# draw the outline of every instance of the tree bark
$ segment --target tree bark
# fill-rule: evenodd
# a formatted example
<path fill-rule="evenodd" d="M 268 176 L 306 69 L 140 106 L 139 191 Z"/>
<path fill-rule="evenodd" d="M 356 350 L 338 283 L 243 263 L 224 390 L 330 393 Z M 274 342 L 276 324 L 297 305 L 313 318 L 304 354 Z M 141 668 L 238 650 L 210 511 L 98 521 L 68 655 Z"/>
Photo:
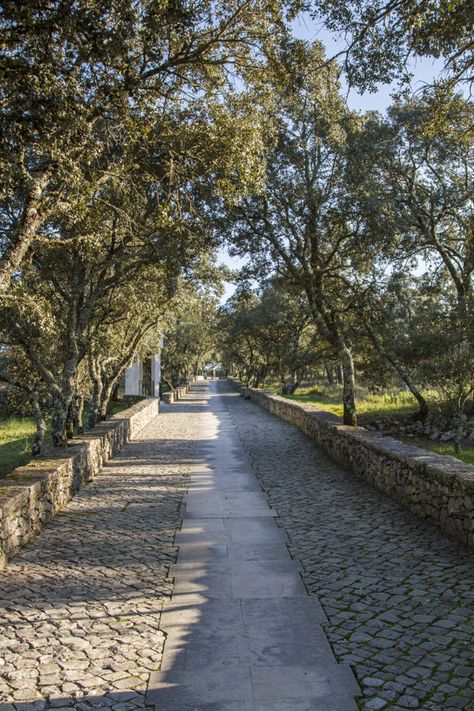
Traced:
<path fill-rule="evenodd" d="M 34 439 L 31 450 L 32 456 L 38 456 L 41 452 L 42 447 L 47 428 L 45 419 L 41 407 L 40 408 L 38 393 L 33 390 L 29 396 L 32 407 L 36 425 L 36 430 Z"/>
<path fill-rule="evenodd" d="M 122 368 L 112 377 L 107 378 L 103 384 L 101 397 L 100 410 L 100 419 L 106 419 L 109 414 L 109 407 L 115 393 L 118 388 L 120 378 L 125 368 Z"/>
<path fill-rule="evenodd" d="M 342 366 L 343 390 L 343 424 L 357 427 L 357 420 L 355 398 L 355 376 L 353 360 L 351 350 L 345 344 L 340 347 L 339 355 Z"/>
<path fill-rule="evenodd" d="M 66 436 L 68 440 L 73 438 L 74 434 L 75 410 L 75 404 L 72 399 L 67 410 L 66 421 Z"/>
<path fill-rule="evenodd" d="M 74 412 L 74 416 L 75 420 L 74 423 L 76 430 L 79 435 L 84 433 L 83 417 L 84 401 L 84 397 L 81 395 L 77 395 L 75 405 Z"/>
<path fill-rule="evenodd" d="M 464 414 L 461 409 L 457 414 L 457 424 L 456 428 L 454 444 L 455 452 L 458 453 L 462 451 L 462 445 L 464 434 Z"/>
<path fill-rule="evenodd" d="M 64 405 L 64 401 L 62 396 L 60 393 L 56 393 L 52 399 L 51 432 L 53 445 L 56 447 L 66 447 L 68 442 L 66 432 L 66 425 L 67 409 Z"/>
<path fill-rule="evenodd" d="M 326 363 L 324 363 L 324 367 L 329 386 L 330 385 L 334 385 L 334 381 L 333 366 L 329 365 Z"/>
<path fill-rule="evenodd" d="M 99 373 L 98 364 L 94 361 L 93 357 L 90 357 L 88 363 L 89 372 L 93 385 L 92 394 L 89 407 L 88 420 L 88 429 L 92 429 L 96 425 L 98 421 L 102 390 L 102 380 Z"/>
<path fill-rule="evenodd" d="M 35 237 L 38 229 L 43 219 L 40 209 L 40 205 L 42 196 L 50 177 L 48 170 L 36 178 L 33 182 L 22 213 L 15 230 L 11 244 L 0 261 L 0 294 L 5 294 L 9 289 L 13 277 L 15 273 L 19 268 L 24 257 Z"/>
<path fill-rule="evenodd" d="M 300 380 L 295 371 L 291 371 L 290 374 L 289 380 L 283 383 L 282 392 L 283 394 L 290 395 L 294 393 L 300 384 Z"/>
<path fill-rule="evenodd" d="M 63 447 L 67 446 L 68 438 L 73 435 L 72 424 L 73 419 L 71 409 L 71 404 L 75 395 L 77 359 L 75 351 L 73 352 L 64 369 L 62 380 L 62 387 L 56 390 L 52 402 L 52 409 L 51 430 L 53 445 L 56 447 Z"/>

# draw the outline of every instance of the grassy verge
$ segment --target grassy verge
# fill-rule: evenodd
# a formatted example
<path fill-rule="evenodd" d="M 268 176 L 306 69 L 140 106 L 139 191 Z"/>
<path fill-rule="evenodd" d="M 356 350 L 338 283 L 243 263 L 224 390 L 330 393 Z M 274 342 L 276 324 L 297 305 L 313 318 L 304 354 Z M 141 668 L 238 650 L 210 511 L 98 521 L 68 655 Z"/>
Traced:
<path fill-rule="evenodd" d="M 474 465 L 474 444 L 465 442 L 463 445 L 463 451 L 457 453 L 454 449 L 454 444 L 451 442 L 444 443 L 431 441 L 430 439 L 424 437 L 400 438 L 400 439 L 407 444 L 411 444 L 421 448 L 435 452 L 442 455 L 450 455 L 455 457 L 467 464 Z"/>
<path fill-rule="evenodd" d="M 22 466 L 29 462 L 31 458 L 31 445 L 36 430 L 34 419 L 30 418 L 13 417 L 6 419 L 0 420 L 0 477 L 4 477 L 10 472 L 17 467 Z M 127 403 L 119 401 L 112 404 L 111 414 L 115 414 L 128 408 Z M 50 430 L 49 425 L 45 440 L 46 445 L 51 443 Z M 84 422 L 87 418 L 87 412 L 84 413 Z"/>
<path fill-rule="evenodd" d="M 0 421 L 0 477 L 4 476 L 17 467 L 26 464 L 31 458 L 31 445 L 35 432 L 36 427 L 33 418 L 27 418 L 13 417 Z M 50 433 L 48 429 L 45 441 L 50 442 Z"/>
<path fill-rule="evenodd" d="M 357 412 L 363 422 L 380 417 L 415 414 L 418 409 L 417 401 L 410 392 L 393 389 L 380 393 L 374 393 L 365 388 L 357 388 Z M 342 401 L 342 387 L 318 384 L 300 388 L 294 395 L 286 396 L 290 399 L 312 405 L 342 417 L 343 412 Z M 438 394 L 432 390 L 424 393 L 429 402 L 438 401 Z M 280 393 L 277 384 L 271 384 L 268 389 L 276 393 Z"/>

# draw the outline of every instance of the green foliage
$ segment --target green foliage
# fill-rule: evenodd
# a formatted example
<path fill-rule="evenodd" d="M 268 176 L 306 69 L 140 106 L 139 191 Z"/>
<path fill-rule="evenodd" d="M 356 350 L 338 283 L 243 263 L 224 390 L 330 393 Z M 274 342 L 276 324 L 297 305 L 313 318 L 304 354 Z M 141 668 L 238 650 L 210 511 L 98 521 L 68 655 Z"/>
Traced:
<path fill-rule="evenodd" d="M 376 89 L 377 83 L 406 78 L 408 57 L 413 56 L 442 57 L 446 63 L 446 81 L 451 84 L 460 81 L 472 81 L 472 69 L 474 61 L 472 46 L 472 34 L 473 14 L 471 5 L 463 0 L 406 0 L 396 3 L 385 0 L 309 0 L 304 4 L 316 18 L 324 17 L 329 28 L 344 33 L 347 39 L 348 48 L 344 54 L 344 67 L 350 82 L 362 88 Z"/>
<path fill-rule="evenodd" d="M 469 12 L 464 3 L 378 2 L 226 2 L 173 3 L 136 0 L 21 3 L 6 0 L 1 13 L 0 168 L 0 320 L 3 375 L 18 403 L 35 411 L 39 439 L 49 411 L 53 443 L 63 445 L 84 400 L 88 401 L 91 423 L 105 416 L 124 370 L 135 357 L 157 352 L 164 335 L 163 370 L 171 385 L 219 359 L 258 386 L 273 377 L 282 391 L 291 393 L 317 368 L 342 373 L 345 422 L 355 424 L 355 372 L 366 382 L 383 386 L 404 382 L 418 402 L 421 417 L 427 414 L 421 390 L 436 386 L 458 416 L 461 436 L 464 406 L 472 395 L 474 258 L 472 104 L 452 89 L 472 68 L 472 48 L 468 38 Z M 345 69 L 350 82 L 366 87 L 401 74 L 405 52 L 447 58 L 450 76 L 414 96 L 401 93 L 385 118 L 349 112 L 339 88 L 340 67 L 326 59 L 322 45 L 293 40 L 284 22 L 304 8 L 329 18 L 329 25 L 353 35 Z M 215 251 L 225 238 L 236 254 L 250 256 L 236 296 L 215 314 L 223 272 L 215 264 Z M 362 413 L 390 407 L 391 403 L 358 397 Z M 313 395 L 332 402 L 334 392 Z"/>

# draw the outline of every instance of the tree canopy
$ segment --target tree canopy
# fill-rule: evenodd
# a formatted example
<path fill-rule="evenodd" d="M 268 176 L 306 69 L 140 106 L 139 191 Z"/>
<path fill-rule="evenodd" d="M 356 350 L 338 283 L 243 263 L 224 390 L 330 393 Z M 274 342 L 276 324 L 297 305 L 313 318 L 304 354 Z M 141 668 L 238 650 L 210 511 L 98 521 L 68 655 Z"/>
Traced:
<path fill-rule="evenodd" d="M 467 3 L 298 1 L 164 2 L 153 0 L 101 2 L 78 0 L 19 3 L 7 0 L 1 10 L 0 91 L 0 214 L 1 378 L 22 392 L 38 419 L 38 449 L 46 415 L 51 418 L 54 445 L 64 446 L 73 431 L 82 429 L 82 405 L 88 400 L 90 426 L 105 416 L 124 372 L 136 356 L 154 352 L 164 340 L 163 373 L 170 386 L 219 360 L 257 386 L 274 377 L 287 395 L 318 369 L 343 382 L 344 423 L 357 424 L 357 379 L 380 381 L 395 377 L 414 394 L 425 417 L 427 405 L 421 391 L 426 384 L 442 388 L 461 419 L 471 393 L 473 236 L 472 103 L 457 89 L 472 78 L 471 12 Z M 386 115 L 350 111 L 339 85 L 342 71 L 350 84 L 372 89 L 377 82 L 403 78 L 408 55 L 444 58 L 447 70 L 430 88 L 398 95 Z M 327 56 L 321 43 L 294 39 L 289 22 L 303 10 L 350 39 L 341 63 Z M 223 271 L 216 263 L 216 252 L 223 243 L 246 260 L 235 296 L 224 306 L 218 304 Z"/>

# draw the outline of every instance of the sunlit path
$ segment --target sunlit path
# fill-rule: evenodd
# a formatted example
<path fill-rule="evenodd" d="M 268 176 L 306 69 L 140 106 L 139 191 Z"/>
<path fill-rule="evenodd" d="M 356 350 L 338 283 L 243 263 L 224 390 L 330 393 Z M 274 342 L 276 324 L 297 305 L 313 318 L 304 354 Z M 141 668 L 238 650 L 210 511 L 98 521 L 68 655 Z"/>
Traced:
<path fill-rule="evenodd" d="M 289 557 L 286 534 L 275 523 L 276 512 L 272 511 L 249 465 L 226 407 L 226 400 L 233 395 L 226 390 L 220 397 L 217 383 L 212 383 L 208 407 L 204 413 L 196 461 L 192 468 L 189 491 L 186 496 L 183 526 L 175 541 L 179 547 L 178 560 L 169 573 L 174 577 L 173 598 L 165 606 L 161 626 L 166 636 L 163 664 L 160 672 L 152 675 L 147 700 L 156 702 L 158 711 L 317 711 L 350 711 L 357 708 L 353 698 L 358 690 L 348 666 L 337 664 L 322 628 L 326 618 L 316 598 L 308 596 L 300 576 L 301 567 Z"/>

